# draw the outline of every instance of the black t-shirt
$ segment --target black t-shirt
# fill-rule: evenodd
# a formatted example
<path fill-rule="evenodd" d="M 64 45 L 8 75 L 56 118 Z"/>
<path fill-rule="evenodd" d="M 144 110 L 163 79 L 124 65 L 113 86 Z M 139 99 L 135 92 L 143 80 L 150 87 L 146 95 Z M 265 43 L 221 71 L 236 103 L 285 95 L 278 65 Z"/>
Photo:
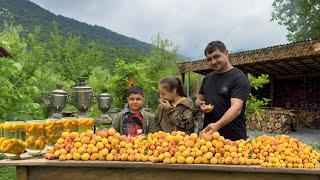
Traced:
<path fill-rule="evenodd" d="M 206 104 L 210 104 L 210 103 L 214 105 L 214 111 L 205 114 L 203 127 L 205 128 L 208 124 L 218 121 L 231 106 L 231 98 L 237 98 L 243 100 L 244 104 L 240 115 L 234 120 L 220 129 L 219 133 L 226 138 L 232 140 L 247 139 L 245 111 L 245 103 L 249 96 L 250 92 L 250 85 L 247 76 L 243 72 L 236 68 L 232 68 L 231 70 L 222 74 L 219 74 L 215 72 L 210 73 L 204 78 L 198 93 L 204 95 Z"/>

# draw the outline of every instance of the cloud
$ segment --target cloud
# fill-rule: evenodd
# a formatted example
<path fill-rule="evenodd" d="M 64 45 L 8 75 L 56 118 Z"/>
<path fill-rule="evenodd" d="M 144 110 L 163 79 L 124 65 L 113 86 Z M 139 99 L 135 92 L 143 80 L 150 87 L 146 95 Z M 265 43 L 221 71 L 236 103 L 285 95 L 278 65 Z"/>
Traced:
<path fill-rule="evenodd" d="M 151 42 L 151 38 L 158 33 L 180 45 L 179 54 L 195 59 L 203 58 L 203 50 L 207 43 L 213 40 L 221 40 L 226 43 L 229 50 L 233 52 L 240 50 L 245 50 L 261 48 L 286 43 L 287 41 L 285 37 L 287 33 L 286 29 L 275 23 L 270 21 L 271 17 L 272 5 L 273 0 L 243 0 L 239 1 L 235 0 L 136 0 L 120 0 L 116 1 L 110 0 L 43 0 L 33 0 L 31 1 L 54 13 L 73 18 L 89 24 L 102 26 L 124 35 L 138 39 L 147 42 Z"/>

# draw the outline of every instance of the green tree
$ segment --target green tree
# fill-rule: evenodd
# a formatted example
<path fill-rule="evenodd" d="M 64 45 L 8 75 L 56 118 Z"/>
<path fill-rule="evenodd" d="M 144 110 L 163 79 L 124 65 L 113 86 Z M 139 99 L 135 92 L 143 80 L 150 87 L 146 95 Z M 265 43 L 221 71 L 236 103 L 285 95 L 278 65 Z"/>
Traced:
<path fill-rule="evenodd" d="M 270 100 L 270 99 L 265 98 L 259 99 L 255 96 L 252 94 L 251 93 L 248 100 L 246 103 L 246 116 L 249 117 L 254 114 L 261 114 L 262 112 L 261 108 L 267 105 Z M 257 90 L 263 87 L 265 84 L 269 83 L 269 78 L 267 74 L 261 74 L 260 76 L 256 77 L 250 74 L 248 74 L 248 78 L 250 83 L 250 87 L 255 89 L 256 90 Z"/>
<path fill-rule="evenodd" d="M 14 58 L 12 59 L 0 58 L 0 119 L 33 119 L 38 118 L 42 115 L 42 110 L 39 104 L 33 101 L 33 95 L 39 93 L 39 88 L 35 86 L 37 80 L 35 77 L 31 76 L 25 71 L 26 57 L 28 57 L 26 49 L 27 47 L 26 43 L 20 38 L 19 34 L 23 28 L 19 27 L 14 27 L 5 23 L 0 34 L 0 39 L 6 43 L 2 45 L 11 52 Z"/>
<path fill-rule="evenodd" d="M 147 67 L 142 63 L 126 63 L 125 61 L 121 60 L 117 60 L 116 62 L 115 69 L 112 75 L 106 84 L 108 89 L 113 96 L 114 98 L 112 103 L 116 106 L 114 107 L 122 108 L 126 100 L 125 97 L 127 91 L 130 86 L 130 81 L 133 80 L 135 85 L 141 86 L 144 90 L 148 90 L 149 89 L 152 82 L 148 77 L 146 73 L 146 71 Z"/>
<path fill-rule="evenodd" d="M 179 48 L 178 45 L 166 38 L 161 36 L 159 33 L 152 38 L 152 43 L 154 46 L 150 55 L 144 59 L 144 66 L 146 66 L 146 73 L 151 80 L 152 78 L 151 84 L 149 84 L 150 88 L 146 90 L 149 97 L 148 102 L 153 109 L 157 107 L 159 95 L 157 89 L 158 83 L 161 78 L 168 76 L 180 76 L 177 66 L 177 64 L 184 61 L 176 54 Z"/>
<path fill-rule="evenodd" d="M 52 35 L 52 39 L 48 42 L 44 42 L 40 40 L 39 36 L 41 29 L 37 26 L 34 31 L 28 34 L 26 39 L 21 38 L 22 28 L 5 23 L 0 32 L 1 45 L 10 51 L 14 58 L 12 59 L 0 58 L 0 85 L 1 89 L 0 94 L 0 119 L 42 119 L 46 118 L 46 95 L 49 91 L 53 90 L 56 84 L 62 84 L 64 89 L 66 89 L 70 95 L 72 88 L 80 75 L 89 77 L 96 67 L 100 65 L 102 57 L 101 51 L 97 50 L 95 43 L 91 43 L 84 47 L 81 44 L 78 37 L 71 36 L 63 40 L 59 33 L 56 24 Z M 68 109 L 74 109 L 69 106 Z"/>
<path fill-rule="evenodd" d="M 289 32 L 287 36 L 289 41 L 300 41 L 310 39 L 318 39 L 320 36 L 320 0 L 275 0 L 272 5 L 273 7 L 272 17 L 271 21 L 275 21 L 279 24 L 285 26 Z"/>
<path fill-rule="evenodd" d="M 96 117 L 100 115 L 100 112 L 98 108 L 97 101 L 97 97 L 103 90 L 107 90 L 109 94 L 110 93 L 111 93 L 108 88 L 109 80 L 111 77 L 111 75 L 109 71 L 108 70 L 101 67 L 96 67 L 96 68 L 92 70 L 91 74 L 88 79 L 88 83 L 91 88 L 92 88 L 94 96 L 93 101 L 93 105 L 89 112 L 92 116 Z"/>
<path fill-rule="evenodd" d="M 59 30 L 58 24 L 54 22 L 53 25 L 53 32 L 51 32 L 51 39 L 47 45 L 48 49 L 51 49 L 45 55 L 48 59 L 48 61 L 51 61 L 55 71 L 60 73 L 64 79 L 68 80 L 72 80 L 73 82 L 77 82 L 78 78 L 83 76 L 88 77 L 94 68 L 101 65 L 102 53 L 101 51 L 97 50 L 97 44 L 93 42 L 87 44 L 86 46 L 81 44 L 79 37 L 75 36 L 69 36 L 65 41 Z"/>

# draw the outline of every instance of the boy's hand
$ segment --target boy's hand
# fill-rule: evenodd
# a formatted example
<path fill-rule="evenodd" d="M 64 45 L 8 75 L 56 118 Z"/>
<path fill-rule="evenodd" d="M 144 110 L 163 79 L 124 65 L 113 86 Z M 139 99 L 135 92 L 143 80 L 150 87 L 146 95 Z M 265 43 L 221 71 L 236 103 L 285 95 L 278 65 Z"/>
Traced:
<path fill-rule="evenodd" d="M 207 105 L 206 105 L 204 101 L 200 101 L 202 102 L 199 102 L 200 110 L 205 113 L 209 113 L 210 112 L 214 109 L 214 105 L 211 104 Z"/>
<path fill-rule="evenodd" d="M 170 105 L 169 101 L 161 99 L 160 102 L 160 104 L 161 108 L 165 110 L 169 110 L 170 106 L 171 108 L 171 103 Z"/>

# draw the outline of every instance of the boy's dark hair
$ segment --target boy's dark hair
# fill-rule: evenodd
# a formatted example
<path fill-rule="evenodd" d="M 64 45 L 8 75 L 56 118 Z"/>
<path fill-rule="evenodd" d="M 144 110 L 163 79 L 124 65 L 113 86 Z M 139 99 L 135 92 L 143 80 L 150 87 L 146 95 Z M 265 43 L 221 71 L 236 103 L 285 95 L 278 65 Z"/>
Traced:
<path fill-rule="evenodd" d="M 207 54 L 209 54 L 217 50 L 221 50 L 219 51 L 224 52 L 226 49 L 226 47 L 224 43 L 220 41 L 211 41 L 206 47 L 204 51 L 205 56 Z"/>
<path fill-rule="evenodd" d="M 128 97 L 132 94 L 139 94 L 143 96 L 144 92 L 142 88 L 138 86 L 133 86 L 129 88 L 127 92 L 127 97 Z"/>

